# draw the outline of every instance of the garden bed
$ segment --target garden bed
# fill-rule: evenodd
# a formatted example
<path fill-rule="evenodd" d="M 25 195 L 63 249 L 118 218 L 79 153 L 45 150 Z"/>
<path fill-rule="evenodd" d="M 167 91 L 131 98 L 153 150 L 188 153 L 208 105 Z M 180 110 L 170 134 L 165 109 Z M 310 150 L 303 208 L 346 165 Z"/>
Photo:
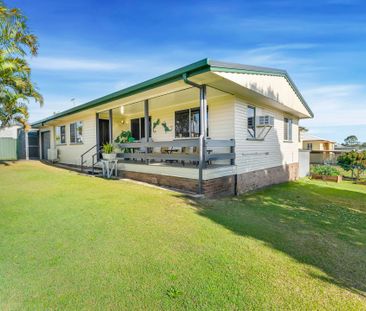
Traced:
<path fill-rule="evenodd" d="M 316 174 L 313 174 L 311 175 L 312 179 L 320 179 L 326 181 L 336 182 L 338 183 L 342 181 L 342 177 L 341 175 L 335 176 L 320 175 Z"/>

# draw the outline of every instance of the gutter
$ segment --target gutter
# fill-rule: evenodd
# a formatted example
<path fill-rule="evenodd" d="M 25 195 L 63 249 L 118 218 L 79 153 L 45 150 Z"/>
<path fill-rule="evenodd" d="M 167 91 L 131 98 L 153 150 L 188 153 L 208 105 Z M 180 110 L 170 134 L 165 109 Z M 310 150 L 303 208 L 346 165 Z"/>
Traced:
<path fill-rule="evenodd" d="M 80 105 L 66 110 L 36 122 L 31 123 L 31 127 L 38 127 L 49 121 L 53 120 L 76 113 L 108 103 L 112 101 L 133 95 L 142 92 L 170 83 L 181 80 L 182 78 L 182 74 L 189 74 L 194 75 L 210 70 L 210 66 L 207 58 L 177 69 L 162 75 L 131 86 L 121 90 L 117 91 Z"/>

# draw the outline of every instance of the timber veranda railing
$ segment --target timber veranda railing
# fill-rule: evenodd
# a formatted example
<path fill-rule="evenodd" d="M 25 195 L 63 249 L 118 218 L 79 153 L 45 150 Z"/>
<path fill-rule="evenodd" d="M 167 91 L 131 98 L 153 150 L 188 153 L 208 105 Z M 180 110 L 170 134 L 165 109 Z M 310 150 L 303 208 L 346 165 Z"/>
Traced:
<path fill-rule="evenodd" d="M 178 140 L 153 142 L 154 141 L 144 142 L 135 142 L 118 144 L 119 149 L 123 151 L 117 154 L 118 159 L 121 160 L 130 159 L 154 161 L 178 161 L 183 163 L 186 161 L 199 162 L 199 152 L 182 152 L 182 148 L 190 148 L 195 147 L 199 150 L 199 139 L 176 139 Z M 220 140 L 206 139 L 204 147 L 204 159 L 205 163 L 218 160 L 229 160 L 231 165 L 235 164 L 235 139 L 227 140 Z M 165 148 L 164 152 L 158 151 L 153 151 L 160 148 Z"/>

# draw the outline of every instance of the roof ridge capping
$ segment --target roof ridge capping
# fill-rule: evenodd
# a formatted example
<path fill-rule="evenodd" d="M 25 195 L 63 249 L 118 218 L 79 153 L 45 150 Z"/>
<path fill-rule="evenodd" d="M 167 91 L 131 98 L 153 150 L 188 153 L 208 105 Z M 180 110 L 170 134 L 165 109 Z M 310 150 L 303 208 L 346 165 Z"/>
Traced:
<path fill-rule="evenodd" d="M 237 63 L 226 62 L 214 60 L 207 59 L 208 63 L 211 67 L 215 67 L 231 69 L 253 71 L 278 73 L 281 74 L 288 74 L 286 70 L 285 70 L 269 67 L 260 66 L 248 65 Z"/>

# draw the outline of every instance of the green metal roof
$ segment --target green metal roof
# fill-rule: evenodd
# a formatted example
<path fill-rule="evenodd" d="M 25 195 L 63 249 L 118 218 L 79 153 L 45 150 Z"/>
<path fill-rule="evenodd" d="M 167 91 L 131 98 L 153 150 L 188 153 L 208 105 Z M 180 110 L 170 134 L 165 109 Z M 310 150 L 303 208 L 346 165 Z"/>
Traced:
<path fill-rule="evenodd" d="M 44 119 L 38 121 L 31 124 L 34 127 L 38 127 L 47 122 L 53 120 L 101 105 L 122 98 L 126 97 L 163 85 L 181 80 L 185 73 L 188 77 L 209 71 L 220 71 L 244 73 L 276 75 L 285 77 L 299 98 L 307 109 L 311 116 L 313 116 L 312 112 L 294 83 L 289 76 L 286 71 L 272 68 L 260 67 L 237 64 L 210 60 L 207 58 L 159 76 L 134 85 L 83 104 L 53 115 Z"/>

